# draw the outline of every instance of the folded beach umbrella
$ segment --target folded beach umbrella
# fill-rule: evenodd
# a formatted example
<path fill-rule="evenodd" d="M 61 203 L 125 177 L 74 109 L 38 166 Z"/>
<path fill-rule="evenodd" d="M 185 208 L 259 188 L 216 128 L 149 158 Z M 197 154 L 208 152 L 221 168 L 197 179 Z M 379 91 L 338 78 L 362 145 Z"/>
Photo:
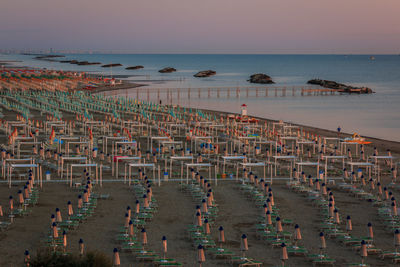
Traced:
<path fill-rule="evenodd" d="M 140 204 L 139 200 L 136 200 L 135 211 L 136 214 L 139 214 L 140 212 Z"/>
<path fill-rule="evenodd" d="M 268 210 L 272 211 L 272 203 L 270 199 L 268 197 L 266 201 L 267 202 L 268 208 Z"/>
<path fill-rule="evenodd" d="M 364 239 L 363 241 L 362 239 L 361 244 L 361 251 L 362 263 L 363 265 L 364 260 L 368 255 L 367 249 L 367 245 Z"/>
<path fill-rule="evenodd" d="M 340 218 L 339 213 L 337 209 L 335 209 L 334 212 L 334 216 L 335 222 L 336 224 L 340 224 Z"/>
<path fill-rule="evenodd" d="M 83 206 L 83 200 L 81 195 L 78 195 L 78 209 L 81 209 Z"/>
<path fill-rule="evenodd" d="M 211 231 L 210 233 L 210 226 L 207 218 L 206 220 L 205 218 L 204 223 L 204 230 L 205 234 L 210 235 Z"/>
<path fill-rule="evenodd" d="M 54 214 L 51 214 L 50 226 L 52 227 L 53 223 L 55 223 L 56 219 Z"/>
<path fill-rule="evenodd" d="M 53 234 L 53 238 L 55 239 L 58 238 L 58 232 L 56 223 L 54 222 L 52 225 Z"/>
<path fill-rule="evenodd" d="M 134 228 L 132 220 L 130 220 L 129 223 L 129 236 L 132 238 L 134 235 Z"/>
<path fill-rule="evenodd" d="M 380 182 L 378 182 L 377 185 L 379 195 L 382 197 L 383 191 L 382 192 L 382 187 Z"/>
<path fill-rule="evenodd" d="M 196 214 L 196 223 L 198 227 L 201 227 L 202 225 L 202 220 L 201 215 L 198 211 Z"/>
<path fill-rule="evenodd" d="M 205 255 L 203 246 L 200 244 L 198 247 L 198 261 L 200 265 L 201 267 L 202 265 L 202 263 L 205 262 Z"/>
<path fill-rule="evenodd" d="M 126 228 L 130 227 L 129 226 L 130 219 L 128 213 L 125 213 L 125 220 L 124 227 Z"/>
<path fill-rule="evenodd" d="M 62 218 L 60 209 L 58 208 L 56 208 L 56 221 L 57 223 L 62 222 Z"/>
<path fill-rule="evenodd" d="M 79 243 L 78 241 L 79 247 L 79 254 L 82 255 L 84 254 L 84 244 L 83 239 L 79 239 Z"/>
<path fill-rule="evenodd" d="M 24 187 L 24 195 L 27 200 L 29 197 L 29 192 L 28 187 L 26 184 Z"/>
<path fill-rule="evenodd" d="M 25 250 L 24 255 L 25 256 L 24 259 L 25 266 L 28 267 L 30 266 L 30 254 L 28 250 Z"/>
<path fill-rule="evenodd" d="M 224 229 L 221 225 L 219 228 L 219 241 L 220 243 L 224 243 L 225 241 Z"/>
<path fill-rule="evenodd" d="M 326 249 L 326 242 L 325 237 L 323 232 L 321 232 L 320 235 L 321 246 L 320 247 L 321 250 Z"/>
<path fill-rule="evenodd" d="M 284 265 L 284 261 L 288 260 L 288 255 L 286 245 L 287 244 L 283 243 L 281 245 L 282 250 L 281 259 L 283 261 L 283 265 Z"/>
<path fill-rule="evenodd" d="M 397 209 L 396 202 L 392 202 L 391 207 L 392 205 L 392 214 L 393 216 L 397 216 Z"/>
<path fill-rule="evenodd" d="M 68 201 L 67 205 L 68 207 L 68 216 L 70 217 L 74 214 L 72 205 L 71 201 Z"/>
<path fill-rule="evenodd" d="M 162 248 L 164 256 L 164 259 L 167 252 L 167 240 L 166 236 L 163 236 L 162 239 Z"/>
<path fill-rule="evenodd" d="M 63 231 L 63 242 L 64 252 L 67 246 L 67 235 L 65 231 Z"/>
<path fill-rule="evenodd" d="M 276 217 L 276 231 L 278 234 L 282 232 L 283 230 L 282 223 L 280 217 Z"/>
<path fill-rule="evenodd" d="M 394 238 L 395 242 L 394 241 L 396 249 L 396 251 L 399 246 L 400 248 L 400 233 L 399 229 L 396 229 L 394 234 Z"/>
<path fill-rule="evenodd" d="M 84 203 L 88 203 L 89 201 L 88 197 L 88 193 L 86 189 L 84 191 L 83 197 L 83 201 Z"/>
<path fill-rule="evenodd" d="M 369 236 L 372 240 L 374 236 L 373 231 L 372 223 L 369 222 L 367 226 L 368 226 L 368 238 Z"/>
<path fill-rule="evenodd" d="M 204 213 L 208 213 L 208 209 L 206 199 L 203 199 L 202 202 L 202 212 Z"/>
<path fill-rule="evenodd" d="M 387 187 L 384 187 L 383 191 L 384 190 L 385 201 L 386 200 L 390 199 L 389 198 L 389 196 L 388 192 Z"/>
<path fill-rule="evenodd" d="M 19 190 L 18 193 L 19 204 L 22 206 L 24 203 L 24 198 L 21 190 Z"/>
<path fill-rule="evenodd" d="M 147 233 L 145 228 L 144 227 L 141 231 L 141 237 L 142 245 L 145 246 L 146 246 L 148 242 L 147 237 Z"/>
<path fill-rule="evenodd" d="M 114 248 L 113 253 L 114 253 L 113 260 L 113 266 L 119 266 L 121 265 L 120 260 L 119 253 L 117 248 Z"/>
<path fill-rule="evenodd" d="M 9 196 L 9 207 L 10 211 L 13 211 L 14 207 L 13 197 L 11 196 Z"/>
<path fill-rule="evenodd" d="M 302 239 L 302 237 L 299 225 L 297 223 L 295 226 L 294 240 L 297 241 Z"/>
<path fill-rule="evenodd" d="M 245 234 L 243 234 L 241 238 L 241 243 L 240 250 L 244 253 L 246 251 L 248 251 L 248 244 L 247 235 Z"/>
<path fill-rule="evenodd" d="M 147 208 L 145 209 L 149 208 L 149 203 L 148 198 L 146 194 L 144 194 L 143 197 L 143 204 L 144 208 Z"/>

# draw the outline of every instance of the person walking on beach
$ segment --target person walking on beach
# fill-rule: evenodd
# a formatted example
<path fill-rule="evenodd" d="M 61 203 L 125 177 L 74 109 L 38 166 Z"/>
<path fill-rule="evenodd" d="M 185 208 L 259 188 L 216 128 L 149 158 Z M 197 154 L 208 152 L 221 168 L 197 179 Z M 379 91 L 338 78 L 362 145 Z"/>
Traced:
<path fill-rule="evenodd" d="M 338 138 L 340 138 L 341 128 L 339 125 L 337 129 Z"/>

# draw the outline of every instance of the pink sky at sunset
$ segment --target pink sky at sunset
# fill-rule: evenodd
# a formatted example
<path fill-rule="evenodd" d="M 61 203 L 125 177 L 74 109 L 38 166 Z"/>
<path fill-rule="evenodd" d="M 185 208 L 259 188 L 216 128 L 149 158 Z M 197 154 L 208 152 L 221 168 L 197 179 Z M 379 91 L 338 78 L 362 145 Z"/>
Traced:
<path fill-rule="evenodd" d="M 139 53 L 391 53 L 400 54 L 400 0 L 219 0 L 204 0 L 200 1 L 186 0 L 72 0 L 65 1 L 52 0 L 2 0 L 0 10 L 0 49 L 78 49 L 109 50 Z"/>

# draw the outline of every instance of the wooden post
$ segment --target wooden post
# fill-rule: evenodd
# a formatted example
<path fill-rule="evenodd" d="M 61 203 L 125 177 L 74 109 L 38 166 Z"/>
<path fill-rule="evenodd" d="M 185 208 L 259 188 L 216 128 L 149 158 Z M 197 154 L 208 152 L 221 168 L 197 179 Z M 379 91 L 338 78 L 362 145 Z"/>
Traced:
<path fill-rule="evenodd" d="M 268 87 L 266 87 L 265 90 L 265 97 L 268 97 Z"/>

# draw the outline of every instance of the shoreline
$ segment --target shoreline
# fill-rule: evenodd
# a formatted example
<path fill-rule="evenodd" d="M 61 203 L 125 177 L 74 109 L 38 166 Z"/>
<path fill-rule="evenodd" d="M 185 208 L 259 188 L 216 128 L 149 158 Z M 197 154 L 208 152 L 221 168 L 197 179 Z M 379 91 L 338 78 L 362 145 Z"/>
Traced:
<path fill-rule="evenodd" d="M 372 137 L 359 134 L 363 137 L 371 141 L 373 146 L 379 147 L 385 150 L 390 149 L 392 153 L 400 154 L 400 141 L 395 141 Z M 298 126 L 302 128 L 302 129 L 306 131 L 315 133 L 319 135 L 323 135 L 329 137 L 337 137 L 337 132 L 327 129 L 306 125 L 299 123 L 291 122 L 292 125 Z M 234 112 L 230 112 L 214 110 L 201 108 L 195 108 L 204 111 L 214 114 L 222 114 L 226 115 L 231 114 L 240 115 L 240 113 Z M 261 123 L 265 121 L 270 122 L 277 122 L 279 121 L 269 118 L 265 118 L 257 116 L 249 116 L 258 119 Z M 98 91 L 96 90 L 91 91 L 94 93 L 97 93 L 116 90 L 121 89 L 130 89 L 128 88 L 115 88 L 108 90 L 106 90 L 110 88 L 104 88 Z M 341 137 L 350 137 L 354 134 L 350 133 L 341 132 Z M 138 85 L 130 88 L 140 87 L 145 85 L 136 84 Z M 185 107 L 180 105 L 179 105 L 181 107 Z"/>

